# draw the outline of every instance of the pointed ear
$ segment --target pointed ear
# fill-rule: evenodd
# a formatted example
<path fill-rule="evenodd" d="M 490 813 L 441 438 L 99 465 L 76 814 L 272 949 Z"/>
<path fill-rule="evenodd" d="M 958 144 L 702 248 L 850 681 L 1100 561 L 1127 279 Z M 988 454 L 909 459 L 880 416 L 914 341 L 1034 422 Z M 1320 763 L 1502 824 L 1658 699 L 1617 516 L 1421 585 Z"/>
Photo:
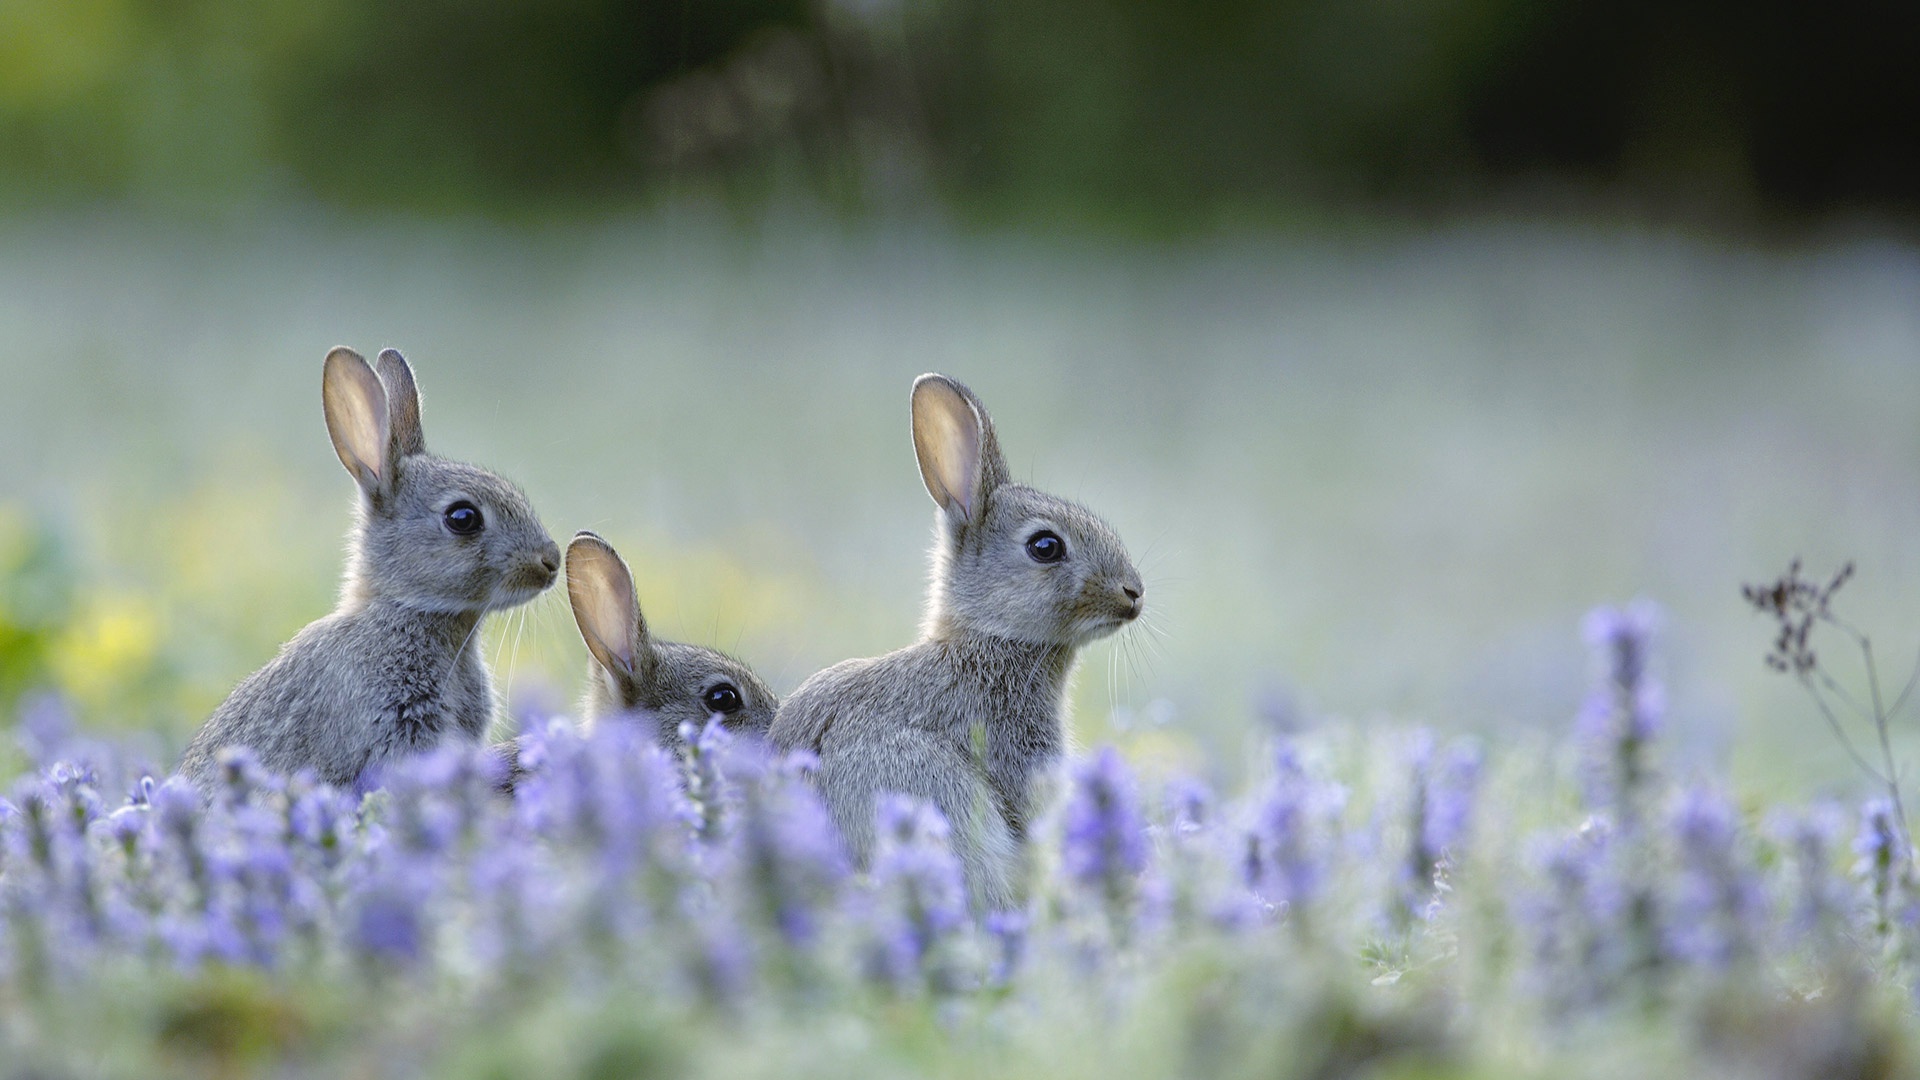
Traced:
<path fill-rule="evenodd" d="M 944 375 L 926 374 L 915 380 L 912 396 L 912 422 L 915 447 L 923 481 L 934 500 L 956 525 L 976 522 L 991 491 L 1008 477 L 988 415 L 968 388 Z"/>
<path fill-rule="evenodd" d="M 343 464 L 362 489 L 371 496 L 384 494 L 393 476 L 388 456 L 390 425 L 387 395 L 379 378 L 361 355 L 344 347 L 336 347 L 326 357 L 323 380 L 323 405 L 330 437 Z"/>
<path fill-rule="evenodd" d="M 377 357 L 377 372 L 385 388 L 388 398 L 391 447 L 396 456 L 404 456 L 423 453 L 425 449 L 421 420 L 420 399 L 411 367 L 399 351 L 387 347 Z"/>
<path fill-rule="evenodd" d="M 593 533 L 582 531 L 571 540 L 566 555 L 566 572 L 569 598 L 579 630 L 595 661 L 610 674 L 631 684 L 645 668 L 645 635 L 630 569 L 608 543 Z"/>

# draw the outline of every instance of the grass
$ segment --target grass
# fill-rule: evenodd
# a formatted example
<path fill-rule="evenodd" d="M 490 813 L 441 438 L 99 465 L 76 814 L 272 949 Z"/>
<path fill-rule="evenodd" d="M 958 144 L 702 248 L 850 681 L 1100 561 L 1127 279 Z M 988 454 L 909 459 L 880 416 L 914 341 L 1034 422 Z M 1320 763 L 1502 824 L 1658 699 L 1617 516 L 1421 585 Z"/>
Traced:
<path fill-rule="evenodd" d="M 1418 232 L 1225 239 L 1161 246 L 957 236 L 928 225 L 841 231 L 778 217 L 743 230 L 679 216 L 521 230 L 470 222 L 356 221 L 297 213 L 192 229 L 111 216 L 0 223 L 0 450 L 8 514 L 59 530 L 95 644 L 62 679 L 94 720 L 155 727 L 179 741 L 231 685 L 328 604 L 351 497 L 318 420 L 318 360 L 331 344 L 400 345 L 419 368 L 435 448 L 497 467 L 526 486 L 556 534 L 587 526 L 606 533 L 634 562 L 648 616 L 662 633 L 737 650 L 783 691 L 822 665 L 906 642 L 917 618 L 929 516 L 906 442 L 905 387 L 920 370 L 940 369 L 970 380 L 994 411 L 1016 472 L 1103 512 L 1135 549 L 1157 629 L 1091 652 L 1077 687 L 1077 730 L 1097 740 L 1122 709 L 1160 752 L 1185 763 L 1235 761 L 1257 703 L 1291 695 L 1309 714 L 1364 725 L 1380 714 L 1508 737 L 1557 723 L 1577 706 L 1586 663 L 1562 630 L 1590 604 L 1647 594 L 1669 609 L 1678 752 L 1764 790 L 1849 790 L 1848 762 L 1811 727 L 1804 701 L 1766 677 L 1737 585 L 1800 554 L 1816 567 L 1856 558 L 1863 580 L 1856 616 L 1894 657 L 1920 646 L 1915 449 L 1920 257 L 1901 245 L 1846 237 L 1781 251 L 1597 228 L 1480 222 Z M 492 627 L 502 683 L 571 700 L 583 656 L 558 596 Z M 130 675 L 141 638 L 170 674 L 158 688 Z"/>

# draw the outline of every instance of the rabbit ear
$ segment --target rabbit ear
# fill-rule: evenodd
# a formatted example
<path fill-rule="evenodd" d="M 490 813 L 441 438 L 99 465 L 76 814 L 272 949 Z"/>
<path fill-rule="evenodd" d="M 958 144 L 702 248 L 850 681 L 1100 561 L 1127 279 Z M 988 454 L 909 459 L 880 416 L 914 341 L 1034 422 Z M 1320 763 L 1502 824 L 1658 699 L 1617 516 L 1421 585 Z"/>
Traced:
<path fill-rule="evenodd" d="M 388 395 L 391 450 L 397 457 L 425 453 L 420 403 L 416 382 L 409 364 L 398 350 L 386 348 L 377 357 L 377 371 Z"/>
<path fill-rule="evenodd" d="M 392 480 L 392 467 L 388 457 L 390 425 L 388 401 L 382 382 L 362 356 L 350 349 L 338 346 L 326 356 L 323 381 L 323 405 L 330 437 L 344 466 L 369 496 L 380 497 L 386 493 Z"/>
<path fill-rule="evenodd" d="M 592 532 L 582 531 L 573 538 L 566 553 L 566 572 L 569 598 L 580 632 L 596 662 L 610 674 L 631 684 L 642 676 L 647 665 L 646 633 L 639 609 L 636 592 L 629 568 L 610 545 Z"/>
<path fill-rule="evenodd" d="M 932 498 L 956 525 L 976 523 L 988 496 L 1008 475 L 988 415 L 973 394 L 963 385 L 941 374 L 924 374 L 915 381 L 912 396 L 912 424 L 916 453 L 924 482 Z"/>

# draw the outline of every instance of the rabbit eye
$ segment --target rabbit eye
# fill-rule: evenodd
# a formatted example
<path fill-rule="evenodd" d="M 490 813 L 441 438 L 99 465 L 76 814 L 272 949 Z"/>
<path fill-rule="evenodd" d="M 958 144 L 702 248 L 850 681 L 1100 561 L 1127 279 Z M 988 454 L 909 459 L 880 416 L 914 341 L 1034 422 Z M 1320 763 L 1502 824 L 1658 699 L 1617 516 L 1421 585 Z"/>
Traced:
<path fill-rule="evenodd" d="M 1041 530 L 1031 535 L 1026 542 L 1026 550 L 1030 558 L 1039 563 L 1048 564 L 1060 562 L 1066 557 L 1066 545 L 1063 539 L 1050 530 Z"/>
<path fill-rule="evenodd" d="M 464 536 L 476 534 L 483 528 L 484 522 L 481 511 L 472 502 L 461 500 L 450 505 L 443 513 L 443 520 L 449 530 L 455 534 Z"/>
<path fill-rule="evenodd" d="M 721 682 L 708 689 L 703 696 L 703 702 L 709 714 L 715 713 L 730 715 L 739 711 L 743 706 L 741 694 L 732 683 Z"/>

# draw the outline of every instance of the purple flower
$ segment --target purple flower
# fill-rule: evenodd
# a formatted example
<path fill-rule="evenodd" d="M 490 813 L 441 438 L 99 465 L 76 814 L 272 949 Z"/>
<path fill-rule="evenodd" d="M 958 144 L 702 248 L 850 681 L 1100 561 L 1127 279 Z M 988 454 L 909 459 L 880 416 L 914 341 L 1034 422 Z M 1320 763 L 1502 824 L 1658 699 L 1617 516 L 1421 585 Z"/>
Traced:
<path fill-rule="evenodd" d="M 344 857 L 354 824 L 355 804 L 351 796 L 330 786 L 316 783 L 309 777 L 296 777 L 289 790 L 291 800 L 287 808 L 287 827 L 291 837 L 322 866 L 333 867 Z"/>
<path fill-rule="evenodd" d="M 1833 874 L 1835 843 L 1844 830 L 1844 811 L 1829 802 L 1799 813 L 1775 815 L 1770 828 L 1790 857 L 1793 880 L 1793 892 L 1786 925 L 1793 937 L 1809 942 L 1829 960 L 1847 924 L 1849 903 L 1841 888 L 1842 879 Z"/>
<path fill-rule="evenodd" d="M 351 946 L 367 959 L 406 966 L 420 958 L 425 946 L 426 932 L 419 898 L 409 890 L 384 885 L 360 896 L 353 918 Z"/>
<path fill-rule="evenodd" d="M 1030 920 L 1025 912 L 1014 910 L 999 910 L 988 913 L 984 921 L 984 928 L 993 947 L 988 974 L 989 985 L 1002 986 L 1009 984 L 1020 970 L 1025 957 Z"/>
<path fill-rule="evenodd" d="M 1205 832 L 1213 825 L 1217 810 L 1215 792 L 1204 781 L 1191 777 L 1178 777 L 1168 784 L 1163 795 L 1169 829 L 1176 838 L 1190 836 Z"/>
<path fill-rule="evenodd" d="M 1584 626 L 1586 640 L 1593 651 L 1597 672 L 1595 688 L 1584 705 L 1576 726 L 1581 744 L 1589 807 L 1610 813 L 1623 829 L 1636 830 L 1644 814 L 1643 804 L 1651 777 L 1650 744 L 1658 730 L 1665 702 L 1663 689 L 1650 673 L 1652 642 L 1662 617 L 1656 604 L 1640 599 L 1624 607 L 1601 607 L 1588 614 Z"/>
<path fill-rule="evenodd" d="M 691 722 L 681 724 L 679 734 L 687 750 L 685 775 L 686 807 L 699 838 L 710 843 L 718 840 L 724 828 L 728 801 L 728 787 L 725 764 L 736 741 L 715 717 L 697 731 Z"/>
<path fill-rule="evenodd" d="M 1527 977 L 1531 990 L 1558 1012 L 1590 1004 L 1611 993 L 1629 964 L 1629 950 L 1620 928 L 1626 904 L 1614 863 L 1618 842 L 1603 821 L 1592 821 L 1577 833 L 1534 840 L 1532 862 L 1539 868 L 1540 886 L 1522 897 L 1517 907 L 1532 948 Z"/>
<path fill-rule="evenodd" d="M 642 732 L 628 725 L 602 724 L 584 739 L 561 727 L 523 738 L 523 746 L 536 763 L 516 788 L 516 813 L 534 831 L 553 840 L 569 839 L 592 845 L 608 858 L 621 862 L 639 857 L 659 831 L 677 823 L 683 816 L 678 768 L 673 758 Z"/>
<path fill-rule="evenodd" d="M 1246 830 L 1240 862 L 1241 878 L 1247 888 L 1274 912 L 1299 914 L 1320 893 L 1328 868 L 1328 853 L 1318 837 L 1323 827 L 1339 809 L 1344 797 L 1337 789 L 1318 783 L 1309 776 L 1291 744 L 1281 743 L 1275 751 L 1275 772 L 1265 796 L 1255 806 L 1250 827 Z"/>
<path fill-rule="evenodd" d="M 1884 940 L 1891 940 L 1902 926 L 1915 921 L 1911 886 L 1912 866 L 1895 809 L 1888 799 L 1870 800 L 1862 809 L 1860 830 L 1853 844 L 1856 861 L 1853 873 L 1866 884 L 1875 933 Z"/>
<path fill-rule="evenodd" d="M 1392 909 L 1393 920 L 1403 930 L 1418 918 L 1432 918 L 1444 894 L 1444 883 L 1438 880 L 1443 866 L 1457 844 L 1463 842 L 1470 824 L 1480 775 L 1480 756 L 1476 748 L 1464 743 L 1453 745 L 1436 764 L 1432 734 L 1424 729 L 1412 733 L 1407 752 L 1409 783 L 1408 853 L 1400 868 L 1400 879 Z"/>
<path fill-rule="evenodd" d="M 930 804 L 888 792 L 880 797 L 876 817 L 876 849 L 870 873 L 873 889 L 868 914 L 862 921 L 869 940 L 869 970 L 891 985 L 902 989 L 925 979 L 941 990 L 954 988 L 953 974 L 941 963 L 941 946 L 968 921 L 967 899 L 961 865 L 949 847 L 949 830 L 945 818 Z"/>
<path fill-rule="evenodd" d="M 747 994 L 755 969 L 755 957 L 748 938 L 716 908 L 702 908 L 694 911 L 683 921 L 684 933 L 676 943 L 686 977 L 700 997 L 712 1006 L 733 1006 Z"/>
<path fill-rule="evenodd" d="M 1457 743 L 1449 748 L 1443 759 L 1429 774 L 1426 785 L 1426 803 L 1421 842 L 1428 853 L 1439 856 L 1452 852 L 1468 840 L 1477 798 L 1482 770 L 1482 757 L 1478 747 L 1468 743 Z"/>
<path fill-rule="evenodd" d="M 762 765 L 756 775 L 741 766 L 746 763 L 735 757 L 733 764 L 738 783 L 739 805 L 723 856 L 727 869 L 723 877 L 758 923 L 773 929 L 788 946 L 799 947 L 813 945 L 825 911 L 830 908 L 851 868 L 839 832 L 813 787 L 793 765 Z"/>
<path fill-rule="evenodd" d="M 470 865 L 471 898 L 475 905 L 471 941 L 475 958 L 489 969 L 504 969 L 516 975 L 533 975 L 538 961 L 550 954 L 556 942 L 568 932 L 566 864 L 551 858 L 545 846 L 518 838 L 477 853 Z M 593 907 L 580 920 L 579 929 L 598 933 L 594 947 L 605 950 L 624 944 L 619 915 L 632 912 L 633 905 L 609 903 Z"/>
<path fill-rule="evenodd" d="M 229 806 L 243 804 L 257 792 L 270 792 L 278 790 L 281 785 L 280 779 L 264 769 L 251 749 L 241 744 L 221 748 L 216 758 L 221 780 L 220 798 Z"/>
<path fill-rule="evenodd" d="M 1738 850 L 1739 836 L 1735 809 L 1720 795 L 1702 787 L 1685 791 L 1674 811 L 1670 826 L 1676 842 L 1678 861 L 1671 881 L 1672 899 L 1666 912 L 1668 953 L 1679 959 L 1712 967 L 1725 967 L 1754 957 L 1767 913 L 1764 889 Z"/>
<path fill-rule="evenodd" d="M 1124 935 L 1136 912 L 1141 877 L 1148 865 L 1147 831 L 1133 776 L 1115 747 L 1105 746 L 1076 765 L 1063 815 L 1063 865 L 1070 879 L 1100 898 L 1117 933 Z"/>

